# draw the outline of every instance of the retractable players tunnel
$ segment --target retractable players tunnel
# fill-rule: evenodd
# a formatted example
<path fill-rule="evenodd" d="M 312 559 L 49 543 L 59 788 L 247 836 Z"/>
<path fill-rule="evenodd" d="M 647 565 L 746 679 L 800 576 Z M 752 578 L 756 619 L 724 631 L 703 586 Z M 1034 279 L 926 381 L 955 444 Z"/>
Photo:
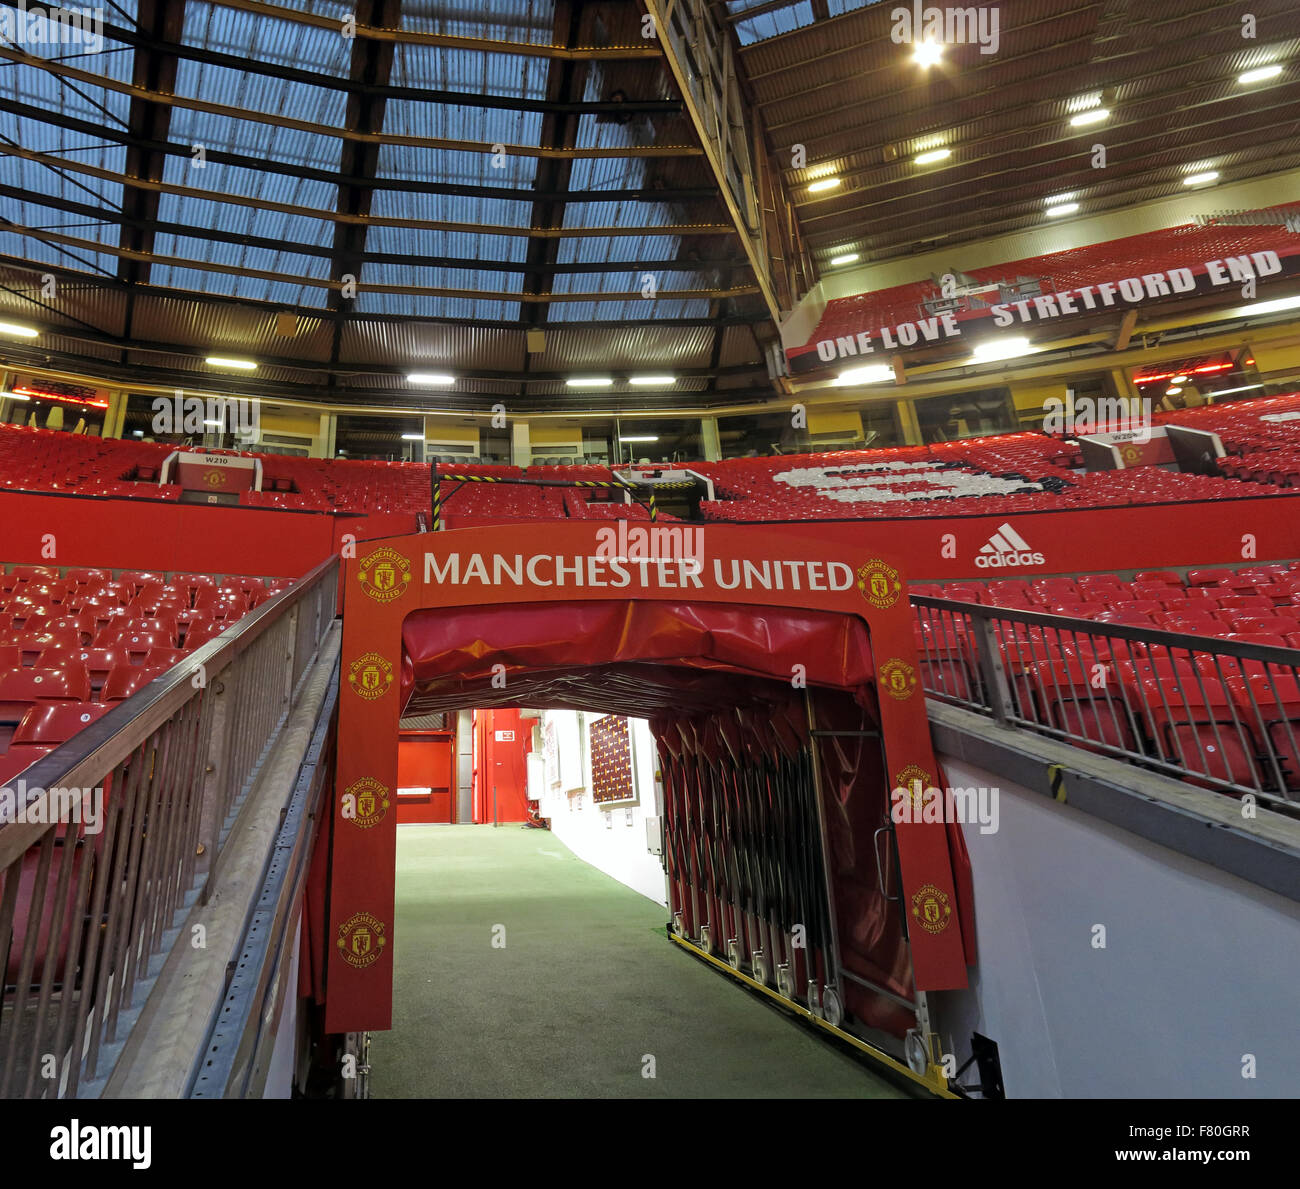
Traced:
<path fill-rule="evenodd" d="M 346 567 L 338 761 L 327 904 L 329 942 L 320 946 L 328 1032 L 387 1030 L 391 1021 L 396 815 L 387 808 L 397 781 L 397 734 L 400 715 L 471 707 L 524 706 L 606 711 L 649 719 L 657 745 L 664 792 L 664 855 L 672 936 L 829 1027 L 877 1030 L 907 1043 L 910 1067 L 936 1081 L 925 993 L 965 987 L 973 950 L 969 864 L 957 828 L 891 810 L 894 789 L 920 790 L 941 784 L 917 673 L 911 618 L 898 570 L 886 556 L 853 556 L 843 547 L 764 527 L 712 526 L 694 530 L 642 527 L 619 535 L 582 523 L 449 531 L 360 543 Z"/>

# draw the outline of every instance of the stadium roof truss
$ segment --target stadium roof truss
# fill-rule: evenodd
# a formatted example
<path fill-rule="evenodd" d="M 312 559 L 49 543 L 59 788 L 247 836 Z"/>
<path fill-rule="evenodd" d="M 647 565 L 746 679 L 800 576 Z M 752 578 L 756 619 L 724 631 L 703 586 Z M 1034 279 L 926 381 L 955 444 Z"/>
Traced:
<path fill-rule="evenodd" d="M 211 354 L 257 359 L 256 387 L 267 395 L 381 407 L 420 400 L 404 378 L 412 371 L 454 372 L 456 386 L 436 393 L 439 407 L 483 410 L 502 400 L 512 409 L 647 408 L 760 400 L 776 394 L 763 359 L 776 327 L 656 37 L 644 37 L 641 7 L 570 0 L 360 0 L 356 3 L 262 3 L 257 0 L 113 0 L 105 5 L 101 46 L 0 41 L 0 310 L 45 328 L 40 342 L 4 347 L 9 364 L 87 371 L 125 384 L 249 388 L 250 379 L 217 376 L 203 361 Z M 565 380 L 589 370 L 672 374 L 664 389 L 575 395 Z"/>

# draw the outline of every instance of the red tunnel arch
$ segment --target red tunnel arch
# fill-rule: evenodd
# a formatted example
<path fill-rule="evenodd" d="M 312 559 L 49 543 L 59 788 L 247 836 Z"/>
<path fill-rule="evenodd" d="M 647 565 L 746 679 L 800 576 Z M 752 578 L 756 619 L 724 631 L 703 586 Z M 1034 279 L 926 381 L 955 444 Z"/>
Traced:
<path fill-rule="evenodd" d="M 398 720 L 408 697 L 423 709 L 488 704 L 590 705 L 651 718 L 694 704 L 761 703 L 765 687 L 846 690 L 877 715 L 886 774 L 895 784 L 936 783 L 938 775 L 917 669 L 909 609 L 898 567 L 887 556 L 856 556 L 846 545 L 821 542 L 787 528 L 708 525 L 689 540 L 647 527 L 644 541 L 618 541 L 625 554 L 612 554 L 606 530 L 582 523 L 557 523 L 540 535 L 532 524 L 440 532 L 361 543 L 346 560 L 338 758 L 333 814 L 325 979 L 326 1027 L 332 1032 L 388 1029 L 391 1020 L 396 814 L 391 802 L 396 782 Z M 943 822 L 905 821 L 896 825 L 904 907 L 933 898 L 959 908 L 963 860 Z M 970 921 L 946 911 L 939 929 L 912 929 L 911 959 L 917 991 L 965 987 Z"/>

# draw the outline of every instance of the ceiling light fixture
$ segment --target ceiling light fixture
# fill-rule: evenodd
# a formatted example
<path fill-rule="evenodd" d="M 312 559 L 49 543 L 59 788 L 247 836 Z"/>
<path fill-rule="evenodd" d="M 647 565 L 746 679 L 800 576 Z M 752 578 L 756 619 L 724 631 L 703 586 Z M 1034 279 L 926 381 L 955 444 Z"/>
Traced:
<path fill-rule="evenodd" d="M 1300 295 L 1253 304 L 1242 308 L 1237 312 L 1242 316 L 1252 316 L 1261 315 L 1288 310 L 1300 307 Z"/>
<path fill-rule="evenodd" d="M 405 433 L 401 435 L 402 440 L 409 441 L 423 441 L 425 436 L 421 433 Z"/>
<path fill-rule="evenodd" d="M 612 386 L 614 380 L 609 377 L 571 377 L 566 380 L 566 385 L 570 387 L 605 387 Z"/>
<path fill-rule="evenodd" d="M 619 439 L 621 442 L 642 443 L 658 442 L 658 435 L 624 435 L 620 434 Z"/>
<path fill-rule="evenodd" d="M 951 148 L 939 148 L 920 153 L 914 159 L 915 165 L 924 165 L 934 163 L 946 159 L 951 156 Z"/>
<path fill-rule="evenodd" d="M 676 377 L 672 375 L 642 375 L 629 377 L 629 383 L 638 386 L 655 386 L 670 385 L 676 382 Z"/>
<path fill-rule="evenodd" d="M 839 374 L 833 382 L 834 386 L 841 386 L 891 381 L 895 379 L 895 373 L 892 366 L 881 364 L 861 367 L 847 370 Z"/>
<path fill-rule="evenodd" d="M 1095 108 L 1080 112 L 1071 117 L 1069 123 L 1075 127 L 1084 127 L 1102 122 L 1109 118 L 1110 110 L 1103 108 Z"/>
<path fill-rule="evenodd" d="M 818 193 L 827 191 L 838 187 L 841 183 L 841 179 L 837 177 L 829 177 L 820 179 L 809 184 L 808 189 L 810 193 Z"/>
<path fill-rule="evenodd" d="M 1189 175 L 1183 179 L 1183 184 L 1189 186 L 1198 185 L 1211 182 L 1215 180 L 1219 177 L 1218 171 L 1212 170 L 1201 172 Z"/>
<path fill-rule="evenodd" d="M 452 374 L 438 373 L 411 373 L 406 376 L 407 383 L 423 386 L 447 386 L 455 383 L 455 378 Z"/>
<path fill-rule="evenodd" d="M 205 358 L 205 363 L 210 366 L 242 370 L 255 371 L 258 365 L 255 361 L 215 356 Z"/>
<path fill-rule="evenodd" d="M 40 332 L 36 329 L 28 326 L 6 322 L 0 322 L 0 334 L 16 337 L 31 338 L 38 337 Z"/>
<path fill-rule="evenodd" d="M 1011 338 L 997 339 L 974 346 L 972 353 L 975 361 L 984 362 L 1013 358 L 1025 354 L 1031 349 L 1028 337 L 1009 337 Z"/>
<path fill-rule="evenodd" d="M 926 68 L 938 64 L 942 59 L 945 43 L 928 40 L 914 42 L 912 55 L 914 63 Z"/>
<path fill-rule="evenodd" d="M 1278 77 L 1282 72 L 1282 66 L 1278 64 L 1272 64 L 1247 71 L 1238 76 L 1237 83 L 1247 85 Z"/>
<path fill-rule="evenodd" d="M 1045 211 L 1045 215 L 1052 218 L 1065 216 L 1077 212 L 1079 208 L 1078 203 L 1066 203 L 1055 206 L 1048 207 Z"/>
<path fill-rule="evenodd" d="M 860 258 L 858 253 L 851 252 L 833 256 L 829 261 L 829 266 L 837 266 L 844 265 L 856 262 Z"/>

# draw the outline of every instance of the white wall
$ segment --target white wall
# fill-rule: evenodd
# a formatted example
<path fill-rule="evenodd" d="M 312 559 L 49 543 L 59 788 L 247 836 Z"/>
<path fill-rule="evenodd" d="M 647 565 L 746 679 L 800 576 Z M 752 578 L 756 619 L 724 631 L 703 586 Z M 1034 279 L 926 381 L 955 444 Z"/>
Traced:
<path fill-rule="evenodd" d="M 550 719 L 558 731 L 560 758 L 559 770 L 548 775 L 541 764 L 530 765 L 529 796 L 538 798 L 540 813 L 551 820 L 551 831 L 581 859 L 661 905 L 666 905 L 665 877 L 659 856 L 648 851 L 646 820 L 660 814 L 660 795 L 655 782 L 656 759 L 654 743 L 645 720 L 628 719 L 634 758 L 638 804 L 607 807 L 592 802 L 589 756 L 586 735 L 587 724 L 603 716 L 564 711 L 545 711 L 541 720 L 542 730 Z"/>
<path fill-rule="evenodd" d="M 978 961 L 970 991 L 936 996 L 943 1047 L 966 1060 L 972 1029 L 998 1042 L 1007 1097 L 1267 1098 L 1295 1096 L 1300 1053 L 1296 1008 L 1300 998 L 1300 904 L 1043 797 L 948 755 L 940 760 L 953 786 L 1000 787 L 999 828 L 995 834 L 964 826 L 973 869 Z M 1246 1054 L 1255 1056 L 1256 1078 L 1241 1076 Z M 1093 946 L 1095 925 L 1105 926 L 1105 949 Z"/>

